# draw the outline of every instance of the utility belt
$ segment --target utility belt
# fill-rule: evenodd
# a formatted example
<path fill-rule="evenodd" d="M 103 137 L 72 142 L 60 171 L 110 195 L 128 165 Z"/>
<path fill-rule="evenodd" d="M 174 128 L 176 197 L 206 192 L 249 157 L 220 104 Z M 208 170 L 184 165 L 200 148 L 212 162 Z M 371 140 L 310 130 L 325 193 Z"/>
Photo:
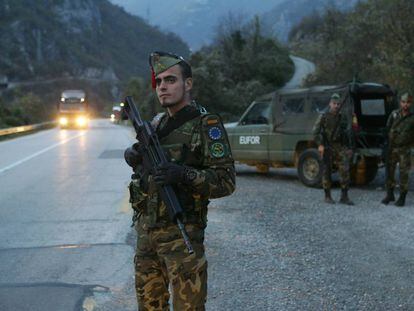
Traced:
<path fill-rule="evenodd" d="M 147 194 L 142 191 L 138 179 L 132 180 L 129 185 L 130 201 L 131 205 L 134 211 L 133 224 L 141 217 L 149 228 L 157 228 L 166 226 L 172 224 L 166 205 L 162 202 L 161 198 L 157 192 L 151 194 Z M 184 211 L 182 220 L 184 224 L 198 224 L 206 226 L 207 222 L 207 206 L 209 202 L 207 199 L 203 199 L 200 195 L 185 193 L 182 196 L 178 195 L 178 199 L 180 202 Z M 176 193 L 183 193 L 181 190 Z"/>

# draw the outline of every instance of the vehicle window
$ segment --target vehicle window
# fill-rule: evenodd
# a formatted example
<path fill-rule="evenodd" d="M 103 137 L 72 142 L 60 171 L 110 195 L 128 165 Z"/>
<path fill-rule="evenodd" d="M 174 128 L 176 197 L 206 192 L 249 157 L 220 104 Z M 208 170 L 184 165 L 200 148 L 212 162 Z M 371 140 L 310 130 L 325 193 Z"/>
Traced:
<path fill-rule="evenodd" d="M 329 95 L 328 97 L 324 96 L 319 96 L 321 97 L 317 97 L 311 98 L 311 112 L 315 112 L 320 113 L 324 112 L 327 108 L 329 104 L 330 99 Z"/>
<path fill-rule="evenodd" d="M 366 100 L 361 100 L 361 113 L 362 115 L 373 116 L 380 116 L 385 115 L 385 103 L 384 99 L 364 99 Z"/>
<path fill-rule="evenodd" d="M 270 116 L 270 103 L 256 103 L 250 110 L 246 116 L 241 120 L 241 124 L 243 125 L 254 124 L 269 124 Z"/>
<path fill-rule="evenodd" d="M 295 98 L 285 99 L 283 102 L 283 114 L 292 114 L 303 113 L 304 111 L 304 106 L 305 100 L 302 96 L 302 98 Z"/>

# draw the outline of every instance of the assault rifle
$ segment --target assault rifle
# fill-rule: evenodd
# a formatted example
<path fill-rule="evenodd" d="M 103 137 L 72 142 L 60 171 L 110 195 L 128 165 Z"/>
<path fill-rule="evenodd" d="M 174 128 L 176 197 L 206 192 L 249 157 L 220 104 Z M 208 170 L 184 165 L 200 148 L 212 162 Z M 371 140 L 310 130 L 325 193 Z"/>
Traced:
<path fill-rule="evenodd" d="M 143 153 L 144 163 L 150 163 L 151 168 L 155 168 L 168 162 L 168 161 L 159 141 L 158 137 L 152 125 L 147 121 L 143 121 L 137 108 L 131 96 L 127 96 L 125 99 L 125 103 L 123 109 L 128 118 L 132 123 L 137 135 L 136 138 L 144 148 L 144 155 Z M 171 185 L 165 185 L 158 188 L 162 199 L 166 205 L 170 217 L 173 222 L 177 224 L 189 253 L 191 254 L 194 252 L 188 236 L 188 234 L 182 221 L 183 210 Z"/>

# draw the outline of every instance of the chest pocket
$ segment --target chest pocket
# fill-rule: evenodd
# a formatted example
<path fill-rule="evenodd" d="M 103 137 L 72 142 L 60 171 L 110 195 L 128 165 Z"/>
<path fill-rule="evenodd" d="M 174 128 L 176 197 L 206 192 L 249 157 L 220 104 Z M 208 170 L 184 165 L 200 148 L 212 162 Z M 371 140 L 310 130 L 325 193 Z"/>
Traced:
<path fill-rule="evenodd" d="M 187 144 L 183 143 L 178 143 L 174 144 L 162 145 L 162 146 L 165 151 L 167 155 L 168 160 L 175 163 L 182 164 L 184 163 L 188 153 L 188 148 Z"/>
<path fill-rule="evenodd" d="M 199 123 L 197 122 L 198 118 L 196 118 L 188 122 L 176 129 L 166 136 L 167 137 L 162 138 L 160 142 L 169 160 L 176 163 L 180 164 L 184 164 L 191 165 L 193 155 L 194 151 L 192 147 L 192 139 L 194 135 L 195 124 Z"/>

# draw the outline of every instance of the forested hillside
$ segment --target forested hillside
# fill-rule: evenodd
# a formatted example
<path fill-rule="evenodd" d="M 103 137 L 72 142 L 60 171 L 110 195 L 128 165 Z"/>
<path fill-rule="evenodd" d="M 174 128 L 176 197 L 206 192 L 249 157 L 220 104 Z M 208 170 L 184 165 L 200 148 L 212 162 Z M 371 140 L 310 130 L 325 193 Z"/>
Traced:
<path fill-rule="evenodd" d="M 300 24 L 295 27 L 290 34 L 290 45 L 297 54 L 310 59 L 317 64 L 317 73 L 308 80 L 308 84 L 325 84 L 340 83 L 352 79 L 354 75 L 358 75 L 359 79 L 368 80 L 387 83 L 399 89 L 414 90 L 414 19 L 414 2 L 410 0 L 368 0 L 357 5 L 354 9 L 347 13 L 331 8 L 322 14 L 313 14 L 302 20 Z"/>
<path fill-rule="evenodd" d="M 171 49 L 188 57 L 189 51 L 187 45 L 173 34 L 165 34 L 147 24 L 140 18 L 128 14 L 122 9 L 105 0 L 62 0 L 58 1 L 46 0 L 39 1 L 25 0 L 0 0 L 0 46 L 2 53 L 0 60 L 0 73 L 7 76 L 11 80 L 26 80 L 36 78 L 72 76 L 101 79 L 117 79 L 124 80 L 133 75 L 143 75 L 147 73 L 148 53 L 154 49 Z"/>
<path fill-rule="evenodd" d="M 26 82 L 19 88 L 3 91 L 0 101 L 0 127 L 4 127 L 37 122 L 52 118 L 61 90 L 72 88 L 80 88 L 86 90 L 94 111 L 98 114 L 107 106 L 119 99 L 120 90 L 129 79 L 136 76 L 148 77 L 148 53 L 154 50 L 172 50 L 185 56 L 189 56 L 189 50 L 186 44 L 173 33 L 166 34 L 149 25 L 140 18 L 127 13 L 121 8 L 105 0 L 0 0 L 0 78 L 6 77 L 11 85 Z"/>

